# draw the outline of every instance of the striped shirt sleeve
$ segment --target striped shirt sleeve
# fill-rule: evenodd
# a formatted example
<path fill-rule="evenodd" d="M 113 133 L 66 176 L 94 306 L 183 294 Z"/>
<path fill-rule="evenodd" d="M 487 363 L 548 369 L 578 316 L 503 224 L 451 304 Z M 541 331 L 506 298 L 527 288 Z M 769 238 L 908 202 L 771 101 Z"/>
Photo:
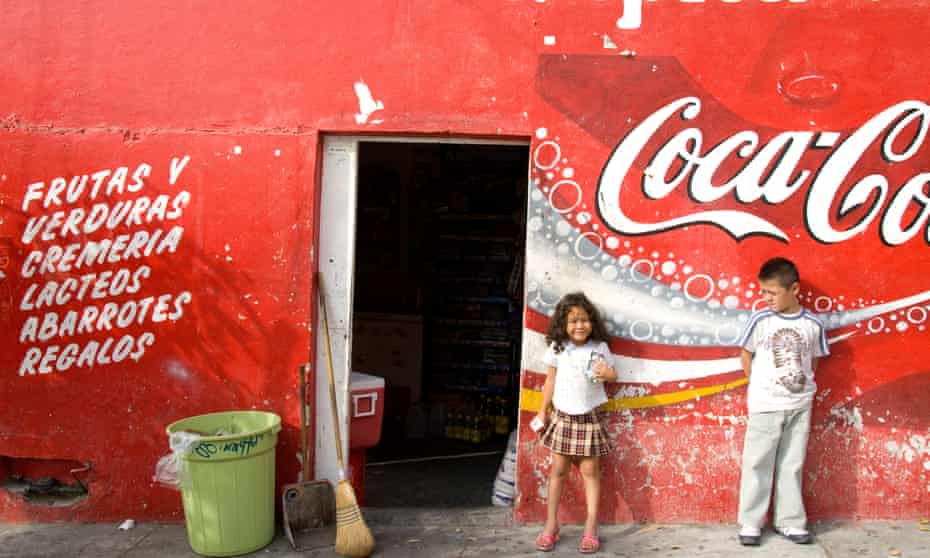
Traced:
<path fill-rule="evenodd" d="M 819 357 L 828 356 L 830 351 L 826 335 L 826 329 L 824 324 L 820 318 L 808 311 L 804 314 L 814 323 L 818 333 L 818 339 L 814 351 L 814 356 Z"/>
<path fill-rule="evenodd" d="M 737 341 L 737 345 L 750 352 L 755 352 L 756 348 L 756 342 L 754 334 L 755 328 L 764 317 L 770 313 L 765 310 L 752 314 L 742 333 Z"/>

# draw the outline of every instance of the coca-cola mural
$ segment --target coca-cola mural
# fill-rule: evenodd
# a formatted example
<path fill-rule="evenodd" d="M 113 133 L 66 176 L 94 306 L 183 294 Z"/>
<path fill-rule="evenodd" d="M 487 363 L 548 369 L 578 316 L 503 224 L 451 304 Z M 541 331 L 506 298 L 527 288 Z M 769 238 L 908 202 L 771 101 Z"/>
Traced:
<path fill-rule="evenodd" d="M 930 163 L 928 90 L 899 59 L 916 69 L 926 64 L 925 47 L 905 32 L 928 16 L 904 2 L 869 7 L 831 1 L 831 14 L 815 3 L 625 3 L 620 15 L 615 7 L 595 6 L 583 21 L 550 4 L 541 10 L 536 85 L 539 102 L 533 145 L 527 239 L 527 323 L 521 408 L 526 419 L 540 407 L 545 327 L 560 295 L 583 289 L 606 315 L 621 382 L 610 388 L 611 433 L 618 449 L 604 462 L 603 520 L 734 520 L 745 419 L 745 383 L 734 344 L 750 315 L 763 304 L 755 276 L 761 262 L 783 254 L 798 263 L 802 280 L 802 303 L 825 321 L 832 354 L 817 371 L 818 391 L 804 483 L 808 508 L 814 517 L 897 516 L 926 513 L 930 491 L 930 405 L 916 394 L 928 392 L 930 380 L 924 352 L 930 296 L 926 279 L 930 246 Z M 518 516 L 532 521 L 544 517 L 547 454 L 524 427 L 520 444 Z M 562 502 L 566 518 L 583 519 L 583 490 L 577 477 Z"/>

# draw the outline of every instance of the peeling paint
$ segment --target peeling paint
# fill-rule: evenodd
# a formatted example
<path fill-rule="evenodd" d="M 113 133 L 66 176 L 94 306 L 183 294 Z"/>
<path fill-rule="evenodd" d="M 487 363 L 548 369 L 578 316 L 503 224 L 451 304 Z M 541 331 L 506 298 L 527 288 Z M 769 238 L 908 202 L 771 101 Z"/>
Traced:
<path fill-rule="evenodd" d="M 842 421 L 844 426 L 854 428 L 856 431 L 861 433 L 863 430 L 863 418 L 859 407 L 853 407 L 852 409 L 848 409 L 840 405 L 837 405 L 830 409 L 830 415 Z"/>
<path fill-rule="evenodd" d="M 355 116 L 357 124 L 365 124 L 372 113 L 385 108 L 382 101 L 374 99 L 368 85 L 361 80 L 354 84 L 354 90 L 358 100 L 359 108 L 359 112 Z"/>
<path fill-rule="evenodd" d="M 911 436 L 909 440 L 900 442 L 900 443 L 893 440 L 887 441 L 884 446 L 888 453 L 897 459 L 902 459 L 908 463 L 912 463 L 915 459 L 919 459 L 925 456 L 930 456 L 930 445 L 928 445 L 928 438 L 916 434 Z"/>

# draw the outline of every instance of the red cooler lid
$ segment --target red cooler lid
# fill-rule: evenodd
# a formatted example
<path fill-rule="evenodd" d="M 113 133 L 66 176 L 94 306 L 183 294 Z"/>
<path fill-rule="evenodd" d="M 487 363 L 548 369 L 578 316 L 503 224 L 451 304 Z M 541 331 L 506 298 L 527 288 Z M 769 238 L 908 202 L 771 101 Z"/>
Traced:
<path fill-rule="evenodd" d="M 350 391 L 360 391 L 376 389 L 383 389 L 385 384 L 383 377 L 373 375 L 360 372 L 352 371 L 350 377 Z"/>

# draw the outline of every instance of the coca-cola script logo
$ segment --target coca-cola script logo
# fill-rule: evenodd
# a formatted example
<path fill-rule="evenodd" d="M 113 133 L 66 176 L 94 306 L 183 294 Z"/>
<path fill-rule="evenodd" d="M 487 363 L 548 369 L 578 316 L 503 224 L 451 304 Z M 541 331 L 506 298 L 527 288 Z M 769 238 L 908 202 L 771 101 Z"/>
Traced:
<path fill-rule="evenodd" d="M 884 173 L 875 172 L 850 180 L 857 165 L 876 151 L 887 165 L 893 165 L 915 158 L 927 136 L 930 106 L 920 101 L 903 101 L 885 110 L 848 135 L 827 131 L 782 131 L 764 143 L 756 131 L 742 129 L 705 150 L 705 137 L 700 127 L 688 127 L 673 134 L 649 155 L 649 161 L 640 173 L 642 194 L 653 200 L 663 199 L 678 188 L 686 188 L 688 197 L 697 204 L 710 204 L 730 195 L 741 204 L 760 202 L 778 205 L 795 196 L 805 195 L 803 220 L 811 236 L 824 244 L 842 242 L 862 232 L 878 220 L 877 231 L 885 245 L 898 246 L 920 235 L 930 245 L 930 199 L 926 192 L 930 172 L 917 172 L 896 186 Z M 698 121 L 702 103 L 697 97 L 684 97 L 666 104 L 643 120 L 620 141 L 603 168 L 597 187 L 597 209 L 605 225 L 623 235 L 652 234 L 690 225 L 710 224 L 721 228 L 738 240 L 753 235 L 764 235 L 786 242 L 790 239 L 780 227 L 748 210 L 722 210 L 696 211 L 656 222 L 645 222 L 627 214 L 621 206 L 622 191 L 635 181 L 634 164 L 678 116 L 682 123 Z M 828 150 L 828 155 L 816 166 L 810 164 L 809 152 Z M 858 209 L 850 223 L 842 219 Z"/>

